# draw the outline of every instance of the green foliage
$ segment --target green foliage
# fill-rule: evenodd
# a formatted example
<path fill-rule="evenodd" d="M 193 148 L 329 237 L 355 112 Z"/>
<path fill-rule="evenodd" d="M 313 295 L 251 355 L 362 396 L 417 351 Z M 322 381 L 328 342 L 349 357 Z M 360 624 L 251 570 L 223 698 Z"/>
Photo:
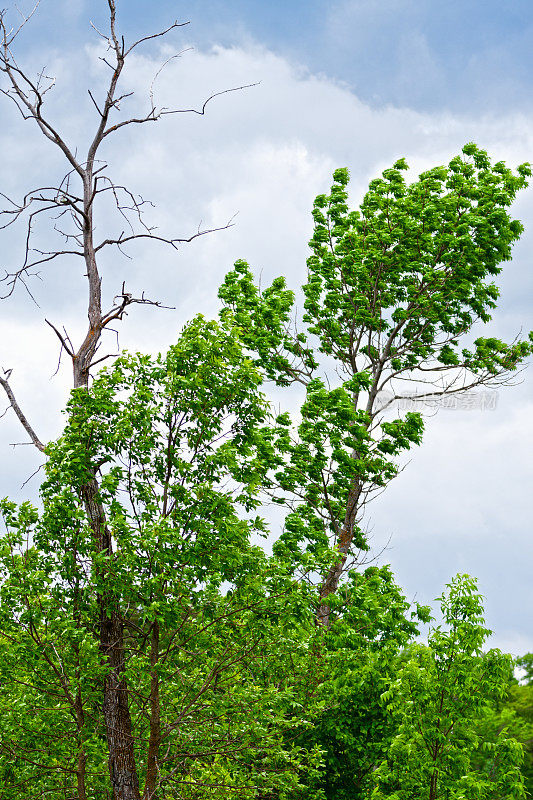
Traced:
<path fill-rule="evenodd" d="M 513 685 L 510 690 L 508 699 L 502 710 L 502 714 L 507 709 L 513 716 L 512 722 L 506 724 L 509 734 L 521 742 L 524 748 L 524 763 L 522 769 L 525 787 L 528 797 L 533 797 L 533 682 L 531 678 L 526 685 Z M 528 657 L 531 664 L 531 654 L 527 654 L 524 658 Z"/>
<path fill-rule="evenodd" d="M 408 167 L 402 160 L 372 181 L 358 211 L 349 212 L 347 201 L 348 171 L 336 170 L 330 195 L 317 198 L 314 209 L 315 230 L 311 245 L 313 254 L 309 260 L 309 280 L 304 288 L 306 316 L 310 332 L 319 337 L 320 349 L 349 364 L 353 348 L 352 339 L 362 328 L 373 332 L 371 343 L 364 342 L 370 365 L 396 328 L 398 333 L 391 342 L 389 359 L 394 369 L 413 369 L 433 358 L 444 363 L 460 363 L 456 338 L 467 332 L 476 318 L 487 322 L 499 293 L 490 279 L 500 271 L 499 263 L 510 258 L 511 246 L 522 232 L 522 225 L 505 212 L 530 173 L 529 165 L 522 165 L 515 176 L 502 162 L 492 165 L 485 152 L 470 144 L 445 167 L 437 167 L 421 174 L 416 182 L 407 185 L 402 173 Z M 486 355 L 497 348 L 496 340 L 489 340 Z M 489 365 L 482 358 L 476 369 Z"/>
<path fill-rule="evenodd" d="M 296 746 L 293 738 L 311 724 L 314 710 L 294 686 L 298 675 L 306 670 L 308 632 L 312 625 L 311 589 L 292 580 L 283 565 L 249 542 L 253 533 L 263 534 L 264 525 L 257 515 L 257 490 L 269 465 L 267 406 L 259 390 L 259 371 L 243 353 L 235 330 L 196 318 L 164 358 L 124 355 L 97 377 L 89 391 L 73 391 L 62 438 L 49 446 L 41 511 L 3 501 L 6 530 L 0 549 L 1 588 L 0 643 L 4 696 L 0 706 L 0 770 L 9 775 L 14 799 L 28 784 L 58 799 L 75 789 L 82 761 L 90 799 L 110 797 L 101 714 L 101 685 L 106 666 L 98 647 L 98 597 L 110 589 L 121 611 L 125 637 L 124 668 L 141 782 L 145 777 L 147 745 L 156 714 L 165 758 L 158 766 L 158 784 L 164 797 L 204 797 L 203 783 L 211 785 L 211 796 L 223 796 L 225 785 L 241 787 L 243 796 L 275 791 L 279 798 L 306 796 L 301 776 L 318 768 L 322 757 L 318 746 Z M 100 551 L 81 499 L 82 490 L 95 468 L 99 469 L 99 497 L 113 541 L 112 556 Z M 298 714 L 286 713 L 293 703 Z"/>
<path fill-rule="evenodd" d="M 330 194 L 317 196 L 313 210 L 314 227 L 304 294 L 303 331 L 296 332 L 294 296 L 281 277 L 261 292 L 256 286 L 249 266 L 239 260 L 218 292 L 225 305 L 221 316 L 239 327 L 243 342 L 266 377 L 281 386 L 301 383 L 307 392 L 301 410 L 301 421 L 292 427 L 284 415 L 279 420 L 277 451 L 286 455 L 272 484 L 277 502 L 296 495 L 302 501 L 286 520 L 285 531 L 277 545 L 278 554 L 296 561 L 324 553 L 331 535 L 343 554 L 368 547 L 361 523 L 364 500 L 398 474 L 398 456 L 422 440 L 423 425 L 421 415 L 410 412 L 392 421 L 384 415 L 397 399 L 414 396 L 405 390 L 406 380 L 420 399 L 475 386 L 501 384 L 532 351 L 532 338 L 507 344 L 493 337 L 478 337 L 471 348 L 463 346 L 475 323 L 489 321 L 500 293 L 494 282 L 523 228 L 507 211 L 518 191 L 526 186 L 530 165 L 520 165 L 515 174 L 501 162 L 492 164 L 484 151 L 470 144 L 446 166 L 430 169 L 409 185 L 403 176 L 407 166 L 403 158 L 371 183 L 358 210 L 349 210 L 347 169 L 335 170 Z"/>
<path fill-rule="evenodd" d="M 512 659 L 497 650 L 482 651 L 483 645 L 490 632 L 484 625 L 482 600 L 474 580 L 467 576 L 458 576 L 449 585 L 449 591 L 440 598 L 445 627 L 435 626 L 430 632 L 427 645 L 415 644 L 410 646 L 396 678 L 380 698 L 390 714 L 397 720 L 398 731 L 391 744 L 386 758 L 372 776 L 375 785 L 371 800 L 411 800 L 416 797 L 468 800 L 473 797 L 494 800 L 508 800 L 525 797 L 520 770 L 523 755 L 521 745 L 503 730 L 492 740 L 482 737 L 480 725 L 489 704 L 506 696 Z M 485 755 L 480 765 L 479 752 Z"/>
<path fill-rule="evenodd" d="M 396 730 L 397 723 L 380 702 L 380 697 L 394 678 L 400 662 L 402 651 L 418 633 L 418 622 L 427 619 L 428 609 L 418 606 L 413 612 L 395 582 L 388 567 L 369 567 L 363 572 L 353 571 L 337 597 L 332 601 L 337 619 L 323 639 L 321 654 L 324 680 L 317 689 L 318 696 L 325 702 L 325 708 L 314 728 L 304 736 L 305 741 L 318 742 L 324 751 L 325 767 L 317 784 L 322 787 L 326 800 L 361 800 L 367 796 L 371 774 L 384 757 Z"/>
<path fill-rule="evenodd" d="M 502 732 L 520 742 L 524 750 L 524 762 L 521 769 L 524 780 L 524 787 L 528 797 L 533 797 L 533 682 L 531 674 L 532 654 L 528 654 L 516 660 L 516 664 L 525 672 L 523 683 L 519 683 L 511 673 L 509 677 L 506 695 L 502 698 L 490 704 L 486 709 L 478 727 L 478 733 L 484 741 L 495 742 Z M 480 763 L 485 764 L 484 754 L 480 753 Z"/>

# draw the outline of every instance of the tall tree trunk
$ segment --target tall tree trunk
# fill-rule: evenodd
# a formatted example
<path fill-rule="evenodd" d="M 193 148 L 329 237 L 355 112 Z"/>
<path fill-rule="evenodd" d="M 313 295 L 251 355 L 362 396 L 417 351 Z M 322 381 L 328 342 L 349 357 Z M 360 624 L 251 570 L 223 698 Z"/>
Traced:
<path fill-rule="evenodd" d="M 78 800 L 87 800 L 86 781 L 86 766 L 88 758 L 85 749 L 83 741 L 83 734 L 85 723 L 85 716 L 83 706 L 81 691 L 78 689 L 75 702 L 75 709 L 77 726 L 80 739 L 77 767 L 76 771 Z"/>
<path fill-rule="evenodd" d="M 431 776 L 430 783 L 430 788 L 428 800 L 437 800 L 438 795 L 437 794 L 437 789 L 438 773 L 435 769 Z"/>
<path fill-rule="evenodd" d="M 109 772 L 116 800 L 141 800 L 134 748 L 134 740 L 129 705 L 127 685 L 124 677 L 125 663 L 123 622 L 110 580 L 109 567 L 104 565 L 100 570 L 98 577 L 102 584 L 98 597 L 100 620 L 100 649 L 107 668 L 103 688 L 103 711 L 109 757 Z M 98 496 L 99 488 L 94 475 L 82 489 L 83 500 L 98 547 L 99 552 L 107 555 L 109 562 L 113 557 L 110 532 L 107 525 L 103 508 Z"/>
<path fill-rule="evenodd" d="M 101 586 L 98 596 L 100 635 L 100 649 L 106 668 L 103 691 L 103 711 L 108 749 L 108 764 L 115 800 L 141 800 L 135 757 L 133 732 L 129 704 L 127 685 L 124 675 L 125 667 L 124 634 L 120 605 L 113 588 L 110 567 L 113 557 L 111 536 L 99 494 L 98 482 L 94 473 L 81 491 L 83 501 L 97 545 L 98 552 L 108 557 L 99 568 L 98 575 Z M 89 292 L 88 303 L 88 329 L 84 340 L 76 353 L 72 355 L 74 388 L 88 389 L 89 373 L 101 335 L 103 324 L 101 301 L 101 279 L 98 271 L 93 236 L 93 204 L 95 193 L 93 167 L 98 138 L 97 136 L 90 148 L 83 178 L 84 192 L 84 258 L 86 266 Z M 106 126 L 102 118 L 101 129 Z"/>
<path fill-rule="evenodd" d="M 108 671 L 104 679 L 104 692 L 103 711 L 109 755 L 109 772 L 114 792 L 117 800 L 140 800 L 140 792 L 134 752 L 134 740 L 129 707 L 127 685 L 123 676 L 124 668 L 123 625 L 121 617 L 114 608 L 106 608 L 107 604 L 101 603 L 100 647 L 107 664 Z"/>
<path fill-rule="evenodd" d="M 343 527 L 336 544 L 340 556 L 331 566 L 321 585 L 319 595 L 321 600 L 316 613 L 316 624 L 326 627 L 330 627 L 330 607 L 327 601 L 327 597 L 336 591 L 353 541 L 362 487 L 361 481 L 357 480 L 351 488 L 348 498 Z"/>
<path fill-rule="evenodd" d="M 156 800 L 155 789 L 156 791 L 158 759 L 161 737 L 161 729 L 159 683 L 159 677 L 157 673 L 157 664 L 159 660 L 159 624 L 157 620 L 153 622 L 151 637 L 151 679 L 150 702 L 150 734 L 147 758 L 146 779 L 143 800 Z"/>
<path fill-rule="evenodd" d="M 89 93 L 97 112 L 97 123 L 85 157 L 80 159 L 43 112 L 43 97 L 51 86 L 44 87 L 41 80 L 35 82 L 20 69 L 12 55 L 11 44 L 34 12 L 25 17 L 15 31 L 6 26 L 5 15 L 0 10 L 0 68 L 10 88 L 5 91 L 16 104 L 24 119 L 33 119 L 43 135 L 59 149 L 69 165 L 67 173 L 57 187 L 47 187 L 28 193 L 21 207 L 6 198 L 11 205 L 6 213 L 17 218 L 34 203 L 47 204 L 47 211 L 57 210 L 56 220 L 69 214 L 74 227 L 69 234 L 53 226 L 66 240 L 66 249 L 44 254 L 30 245 L 34 215 L 30 212 L 26 242 L 26 259 L 21 269 L 9 275 L 12 289 L 18 281 L 23 283 L 33 266 L 63 255 L 82 256 L 88 285 L 87 332 L 77 350 L 66 331 L 62 332 L 49 322 L 72 361 L 75 390 L 88 389 L 90 371 L 100 360 L 95 358 L 102 332 L 112 321 L 121 320 L 130 303 L 160 305 L 143 297 L 133 298 L 125 289 L 125 283 L 106 314 L 102 312 L 101 281 L 97 260 L 98 253 L 105 246 L 120 247 L 124 240 L 123 234 L 95 245 L 93 214 L 94 205 L 101 192 L 112 191 L 118 212 L 127 219 L 127 211 L 134 213 L 141 225 L 141 230 L 125 237 L 126 241 L 148 237 L 152 232 L 142 220 L 142 205 L 126 187 L 116 185 L 105 172 L 107 165 L 97 157 L 98 151 L 107 136 L 125 126 L 153 122 L 164 114 L 153 106 L 144 118 L 127 118 L 111 123 L 109 118 L 119 110 L 120 101 L 129 94 L 117 95 L 117 89 L 126 58 L 138 45 L 187 24 L 175 22 L 163 31 L 139 38 L 126 47 L 125 40 L 116 30 L 116 0 L 107 0 L 109 23 L 108 35 L 101 34 L 109 45 L 106 63 L 111 69 L 104 100 L 100 103 Z M 125 675 L 125 651 L 120 598 L 113 585 L 111 536 L 107 526 L 104 509 L 99 499 L 99 487 L 95 470 L 80 491 L 80 499 L 87 513 L 98 555 L 104 557 L 97 569 L 100 640 L 100 649 L 106 669 L 102 702 L 109 754 L 109 767 L 113 789 L 113 800 L 140 800 L 139 785 L 135 762 L 134 743 Z M 14 411 L 36 447 L 42 452 L 46 449 L 18 405 L 8 382 L 9 373 L 0 382 Z M 159 746 L 158 720 L 158 684 L 152 714 L 151 758 L 155 765 Z M 86 757 L 81 746 L 78 767 L 78 796 L 83 800 L 87 792 L 83 785 Z M 33 250 L 47 256 L 32 265 L 29 255 Z M 177 238 L 153 237 L 175 248 Z M 79 198 L 74 179 L 82 181 L 83 196 Z M 78 726 L 83 731 L 83 708 L 80 704 Z M 125 206 L 116 193 L 124 192 L 127 198 Z M 202 236 L 205 231 L 199 231 L 186 241 Z"/>

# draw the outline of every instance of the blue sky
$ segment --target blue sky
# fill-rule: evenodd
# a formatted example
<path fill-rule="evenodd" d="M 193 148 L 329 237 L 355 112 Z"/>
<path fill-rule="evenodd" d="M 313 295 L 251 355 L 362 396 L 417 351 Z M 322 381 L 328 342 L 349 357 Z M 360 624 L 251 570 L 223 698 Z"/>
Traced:
<path fill-rule="evenodd" d="M 200 46 L 241 44 L 249 38 L 315 72 L 345 83 L 363 100 L 376 105 L 390 104 L 425 110 L 484 111 L 497 108 L 505 112 L 532 107 L 533 51 L 533 9 L 529 0 L 514 0 L 504 3 L 493 0 L 364 0 L 291 0 L 287 2 L 247 0 L 193 0 L 178 3 L 173 0 L 157 0 L 149 4 L 149 15 L 146 0 L 130 0 L 118 10 L 130 34 L 145 31 L 148 23 L 154 30 L 174 19 L 191 21 L 189 36 Z M 63 45 L 65 33 L 83 38 L 85 34 L 81 19 L 103 19 L 104 4 L 96 0 L 46 0 L 40 15 L 30 34 L 40 37 L 46 29 L 48 41 Z M 58 7 L 62 25 L 58 26 L 45 10 Z"/>
<path fill-rule="evenodd" d="M 345 0 L 341 2 L 312 0 L 308 2 L 233 2 L 192 3 L 191 15 L 207 40 L 221 35 L 228 43 L 244 29 L 272 49 L 297 60 L 309 68 L 345 82 L 364 100 L 377 104 L 390 103 L 420 109 L 485 109 L 495 104 L 508 109 L 531 104 L 533 12 L 528 0 L 504 3 L 493 0 L 449 0 L 443 3 L 436 0 Z"/>
<path fill-rule="evenodd" d="M 161 300 L 177 310 L 161 313 L 137 308 L 122 326 L 121 347 L 154 351 L 166 347 L 186 320 L 198 312 L 217 314 L 216 288 L 236 258 L 246 258 L 265 282 L 282 273 L 295 288 L 304 281 L 313 197 L 327 190 L 334 168 L 348 165 L 352 175 L 352 200 L 356 204 L 370 179 L 403 155 L 416 172 L 447 161 L 468 141 L 474 141 L 513 166 L 533 158 L 533 66 L 531 56 L 533 5 L 525 2 L 397 0 L 338 2 L 255 2 L 210 0 L 186 2 L 119 0 L 119 24 L 130 39 L 164 27 L 169 21 L 191 19 L 191 26 L 173 34 L 169 49 L 149 48 L 126 68 L 124 88 L 137 92 L 124 109 L 143 110 L 152 77 L 170 53 L 192 43 L 196 50 L 170 63 L 157 81 L 156 101 L 168 107 L 197 107 L 213 91 L 260 80 L 258 88 L 216 99 L 205 117 L 172 116 L 154 126 L 126 130 L 107 143 L 105 152 L 115 179 L 155 202 L 150 221 L 176 236 L 192 232 L 200 222 L 219 226 L 237 212 L 236 225 L 225 233 L 203 239 L 177 253 L 142 245 L 130 252 L 132 260 L 113 258 L 102 262 L 104 294 L 109 301 L 126 279 L 129 289 Z M 531 622 L 533 542 L 532 538 L 531 445 L 533 438 L 533 377 L 530 369 L 519 386 L 501 391 L 494 411 L 444 411 L 428 418 L 424 443 L 401 475 L 373 506 L 367 521 L 377 551 L 393 537 L 381 560 L 390 561 L 409 597 L 429 603 L 457 571 L 479 575 L 497 645 L 516 653 L 533 650 Z M 58 435 L 70 380 L 67 366 L 51 381 L 57 363 L 56 340 L 43 321 L 44 316 L 78 336 L 83 318 L 83 279 L 74 263 L 49 268 L 32 286 L 39 308 L 21 292 L 2 305 L 0 366 L 15 367 L 11 383 L 43 441 Z M 94 112 L 86 93 L 88 84 L 102 92 L 103 69 L 88 20 L 104 23 L 106 0 L 45 0 L 19 43 L 23 62 L 56 75 L 56 88 L 47 98 L 53 119 L 74 146 L 83 147 L 95 125 Z M 18 196 L 34 185 L 48 185 L 64 173 L 60 159 L 29 123 L 23 123 L 4 102 L 0 104 L 1 191 Z M 533 328 L 533 189 L 519 199 L 514 209 L 527 228 L 502 276 L 503 298 L 490 330 L 505 339 Z M 0 429 L 0 493 L 20 497 L 36 492 L 37 480 L 19 489 L 38 463 L 28 448 L 10 449 L 8 443 L 22 439 L 14 420 L 6 416 Z M 14 231 L 0 238 L 0 268 L 14 266 L 20 257 L 21 236 Z M 101 228 L 114 232 L 115 219 L 100 217 Z M 43 250 L 52 242 L 43 231 Z"/>

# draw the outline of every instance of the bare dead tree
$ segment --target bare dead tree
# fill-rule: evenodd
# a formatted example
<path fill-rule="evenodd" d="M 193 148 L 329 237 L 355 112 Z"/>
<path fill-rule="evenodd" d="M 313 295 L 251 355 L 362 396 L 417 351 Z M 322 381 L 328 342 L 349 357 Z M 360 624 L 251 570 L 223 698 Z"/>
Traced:
<path fill-rule="evenodd" d="M 112 323 L 121 319 L 130 305 L 135 304 L 162 306 L 160 302 L 134 296 L 123 287 L 109 310 L 102 307 L 101 280 L 97 256 L 106 248 L 121 248 L 126 244 L 142 239 L 156 241 L 177 249 L 179 245 L 210 233 L 228 228 L 233 221 L 214 229 L 200 229 L 185 237 L 162 236 L 145 223 L 144 212 L 147 201 L 135 195 L 126 186 L 116 184 L 109 175 L 107 164 L 99 161 L 98 156 L 101 145 L 110 135 L 127 126 L 156 122 L 166 115 L 190 113 L 204 115 L 209 102 L 220 95 L 240 90 L 249 86 L 239 86 L 216 93 L 207 98 L 200 109 L 169 109 L 156 107 L 152 87 L 148 111 L 145 116 L 114 120 L 114 115 L 120 112 L 121 102 L 133 94 L 119 92 L 120 79 L 128 56 L 143 43 L 166 35 L 171 31 L 189 24 L 175 22 L 163 31 L 143 37 L 128 46 L 116 28 L 116 2 L 109 0 L 109 29 L 107 33 L 97 32 L 107 45 L 106 55 L 101 57 L 111 72 L 104 99 L 98 103 L 92 89 L 87 90 L 98 115 L 94 135 L 83 159 L 77 155 L 77 151 L 56 128 L 46 115 L 45 98 L 56 82 L 42 73 L 35 80 L 19 66 L 13 54 L 13 45 L 17 36 L 38 7 L 39 3 L 16 30 L 8 28 L 5 12 L 0 13 L 0 71 L 5 75 L 7 88 L 0 88 L 0 92 L 15 104 L 23 119 L 33 121 L 44 136 L 60 150 L 70 168 L 57 185 L 37 187 L 29 192 L 19 202 L 0 194 L 7 204 L 0 212 L 0 231 L 24 219 L 26 227 L 24 258 L 21 265 L 4 276 L 4 297 L 10 296 L 20 283 L 29 291 L 28 280 L 38 267 L 64 257 L 73 257 L 81 259 L 88 286 L 87 308 L 89 325 L 83 341 L 75 348 L 66 333 L 51 324 L 64 350 L 72 360 L 75 387 L 87 386 L 91 367 L 96 363 L 95 357 L 103 331 Z M 95 237 L 94 214 L 95 206 L 102 195 L 111 195 L 127 227 L 116 236 L 97 241 Z M 34 226 L 42 214 L 53 219 L 53 227 L 63 238 L 66 244 L 63 249 L 44 251 L 33 247 Z"/>
<path fill-rule="evenodd" d="M 57 184 L 35 187 L 19 201 L 0 193 L 6 205 L 0 211 L 0 231 L 21 222 L 25 225 L 24 254 L 21 264 L 7 271 L 3 279 L 3 298 L 9 297 L 21 285 L 31 294 L 30 279 L 40 267 L 61 259 L 77 260 L 87 281 L 87 330 L 81 341 L 74 344 L 66 330 L 47 320 L 72 364 L 74 389 L 87 389 L 92 368 L 110 355 L 99 355 L 102 334 L 111 324 L 121 320 L 131 305 L 162 306 L 162 302 L 128 292 L 124 283 L 108 309 L 102 304 L 102 278 L 98 259 L 104 250 L 111 248 L 121 251 L 124 245 L 143 239 L 161 243 L 174 248 L 210 233 L 228 228 L 232 221 L 213 229 L 198 229 L 189 235 L 178 237 L 161 235 L 146 223 L 144 213 L 147 201 L 112 180 L 106 163 L 99 158 L 101 146 L 110 136 L 127 127 L 154 123 L 169 115 L 184 114 L 204 115 L 208 104 L 217 96 L 247 88 L 251 83 L 211 94 L 199 108 L 169 109 L 156 107 L 152 81 L 146 114 L 139 116 L 121 117 L 121 104 L 133 93 L 120 91 L 121 78 L 128 58 L 143 44 L 159 40 L 189 23 L 175 21 L 163 30 L 144 36 L 128 45 L 117 28 L 117 0 L 108 0 L 108 30 L 102 31 L 91 25 L 105 45 L 105 54 L 100 58 L 110 71 L 103 98 L 98 99 L 94 89 L 87 90 L 97 115 L 91 140 L 83 158 L 47 115 L 46 98 L 56 82 L 43 71 L 34 77 L 19 64 L 14 53 L 16 39 L 40 5 L 40 0 L 15 29 L 9 26 L 7 12 L 0 12 L 0 72 L 4 80 L 0 93 L 15 105 L 23 120 L 33 123 L 63 156 L 67 170 Z M 141 795 L 134 751 L 134 741 L 124 669 L 124 623 L 112 589 L 112 577 L 100 574 L 104 588 L 98 599 L 100 611 L 100 649 L 108 667 L 105 679 L 103 707 L 109 756 L 109 769 L 115 800 L 140 800 Z M 113 558 L 111 536 L 99 495 L 96 468 L 80 494 L 99 552 Z M 94 221 L 95 207 L 110 196 L 125 226 L 118 235 L 97 240 Z M 62 237 L 63 248 L 45 252 L 34 245 L 35 229 L 40 218 L 47 218 L 55 231 Z M 9 383 L 9 371 L 0 380 L 10 405 L 35 447 L 42 452 L 45 448 L 18 403 Z M 167 59 L 156 76 L 171 59 Z"/>

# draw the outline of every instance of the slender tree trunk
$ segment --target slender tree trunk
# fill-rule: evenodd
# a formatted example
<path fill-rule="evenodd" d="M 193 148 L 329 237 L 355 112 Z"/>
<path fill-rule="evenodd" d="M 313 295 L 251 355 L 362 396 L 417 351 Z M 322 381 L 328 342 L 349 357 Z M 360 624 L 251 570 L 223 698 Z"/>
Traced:
<path fill-rule="evenodd" d="M 337 590 L 354 537 L 363 484 L 357 477 L 353 482 L 347 498 L 345 516 L 342 529 L 336 543 L 339 554 L 339 558 L 330 568 L 322 583 L 320 590 L 320 603 L 316 613 L 316 623 L 329 628 L 330 624 L 330 608 L 326 601 L 327 597 Z M 372 415 L 386 358 L 389 357 L 394 338 L 403 324 L 399 322 L 391 333 L 385 346 L 383 355 L 375 369 L 365 411 L 368 415 Z M 358 393 L 353 393 L 354 410 L 357 410 Z M 355 449 L 351 456 L 356 458 L 360 456 Z M 354 375 L 357 371 L 354 361 L 353 368 Z M 369 423 L 365 423 L 367 431 Z"/>
<path fill-rule="evenodd" d="M 77 726 L 80 737 L 80 741 L 77 766 L 76 774 L 77 780 L 77 786 L 78 800 L 87 800 L 86 783 L 86 774 L 87 754 L 83 742 L 83 733 L 85 722 L 85 718 L 81 693 L 78 688 L 75 704 L 75 709 Z"/>
<path fill-rule="evenodd" d="M 147 759 L 146 779 L 143 800 L 156 800 L 155 790 L 156 789 L 158 760 L 161 737 L 161 729 L 159 683 L 159 677 L 156 670 L 159 657 L 159 624 L 156 619 L 152 627 L 151 642 L 151 680 L 150 703 L 150 734 Z"/>
<path fill-rule="evenodd" d="M 109 771 L 114 792 L 117 800 L 140 800 L 140 792 L 134 752 L 134 740 L 129 709 L 127 686 L 123 676 L 124 670 L 123 626 L 120 615 L 112 608 L 106 608 L 106 604 L 101 604 L 101 649 L 109 670 L 104 680 L 104 695 L 103 710 L 109 754 Z"/>
<path fill-rule="evenodd" d="M 77 790 L 78 796 L 77 800 L 87 800 L 87 795 L 86 791 L 85 778 L 87 757 L 83 749 L 78 756 L 77 773 L 76 771 L 77 779 Z"/>
<path fill-rule="evenodd" d="M 103 585 L 98 594 L 98 601 L 100 617 L 100 649 L 107 668 L 103 690 L 103 712 L 109 756 L 109 772 L 116 800 L 141 800 L 134 748 L 134 740 L 129 705 L 127 685 L 124 677 L 125 663 L 123 621 L 112 589 L 108 567 L 102 566 L 100 570 L 99 578 Z M 106 523 L 104 511 L 98 496 L 99 488 L 94 476 L 82 489 L 83 500 L 100 553 L 105 553 L 110 561 L 112 557 L 111 535 Z"/>
<path fill-rule="evenodd" d="M 429 793 L 428 800 L 437 800 L 437 782 L 438 778 L 437 771 L 433 771 L 430 781 L 430 789 Z"/>
<path fill-rule="evenodd" d="M 344 523 L 336 545 L 340 556 L 331 566 L 320 587 L 320 603 L 316 615 L 317 624 L 328 628 L 330 624 L 330 607 L 327 602 L 327 597 L 337 590 L 355 533 L 355 526 L 362 488 L 360 481 L 356 481 L 353 485 L 348 497 Z"/>
<path fill-rule="evenodd" d="M 113 558 L 111 538 L 104 510 L 99 498 L 99 488 L 95 473 L 81 491 L 83 501 L 97 545 L 98 553 L 107 555 L 107 562 L 100 567 L 98 577 L 102 585 L 98 595 L 100 634 L 100 650 L 107 668 L 103 688 L 103 711 L 109 757 L 108 762 L 111 781 L 116 800 L 141 800 L 135 757 L 133 732 L 129 704 L 127 685 L 124 675 L 125 663 L 123 622 L 119 604 L 114 594 L 109 567 Z M 100 339 L 103 324 L 101 300 L 101 280 L 98 270 L 94 246 L 93 209 L 94 193 L 93 168 L 95 147 L 94 143 L 89 152 L 83 178 L 84 232 L 84 257 L 89 290 L 88 303 L 88 329 L 84 340 L 76 353 L 72 355 L 74 388 L 88 389 L 89 371 Z"/>

